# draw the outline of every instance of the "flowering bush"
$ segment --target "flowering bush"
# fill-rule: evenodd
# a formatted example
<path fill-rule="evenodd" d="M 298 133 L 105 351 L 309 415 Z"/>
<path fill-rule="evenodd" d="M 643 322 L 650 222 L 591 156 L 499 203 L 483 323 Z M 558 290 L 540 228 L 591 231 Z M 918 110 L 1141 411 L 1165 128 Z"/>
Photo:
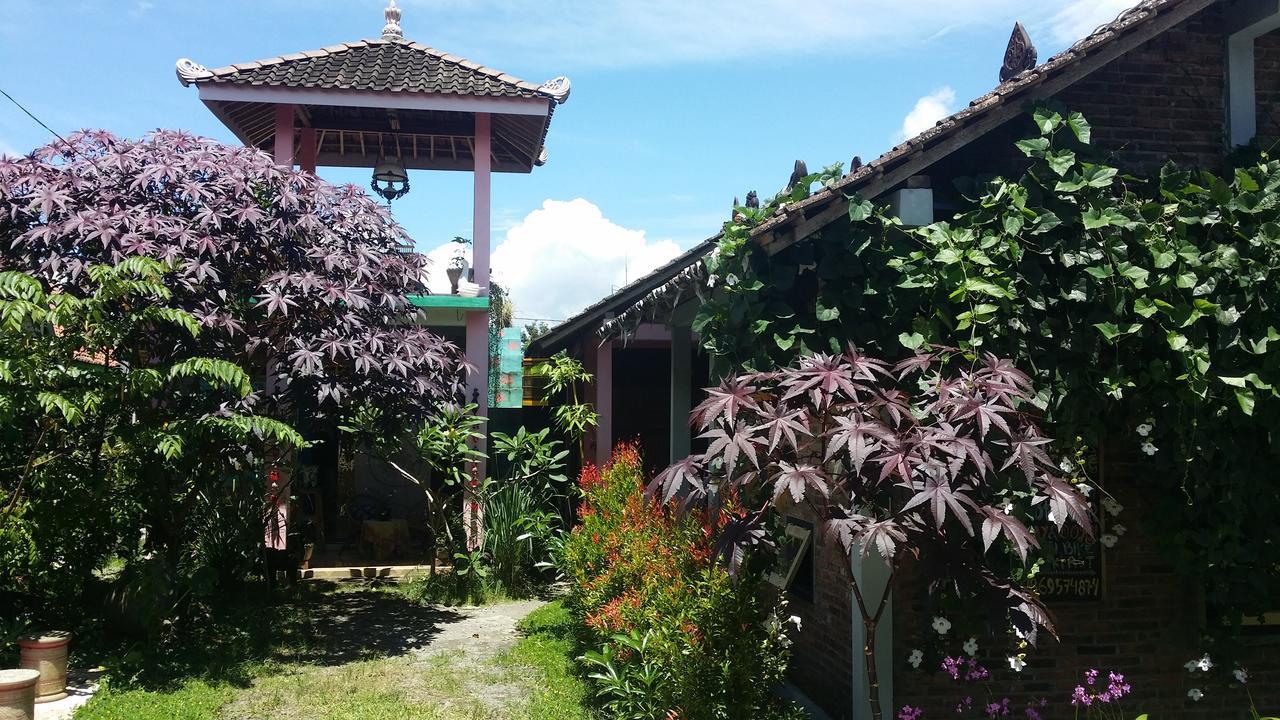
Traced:
<path fill-rule="evenodd" d="M 634 447 L 622 445 L 603 470 L 588 465 L 578 481 L 583 497 L 579 512 L 580 523 L 564 546 L 561 563 L 573 589 L 569 604 L 581 625 L 583 645 L 594 650 L 583 657 L 593 673 L 601 700 L 610 714 L 618 717 L 699 719 L 706 718 L 770 717 L 784 711 L 770 693 L 786 670 L 788 640 L 778 611 L 761 599 L 762 568 L 748 568 L 736 581 L 712 559 L 714 529 L 698 514 L 680 516 L 643 496 L 642 460 Z"/>

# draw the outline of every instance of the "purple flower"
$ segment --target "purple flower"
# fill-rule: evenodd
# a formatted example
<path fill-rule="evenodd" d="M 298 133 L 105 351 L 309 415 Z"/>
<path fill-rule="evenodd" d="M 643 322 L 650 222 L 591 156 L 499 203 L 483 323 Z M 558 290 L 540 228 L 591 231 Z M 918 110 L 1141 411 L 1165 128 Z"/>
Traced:
<path fill-rule="evenodd" d="M 1047 704 L 1046 698 L 1042 698 L 1037 701 L 1029 702 L 1025 708 L 1025 712 L 1028 720 L 1044 720 L 1043 716 L 1040 712 L 1039 708 L 1044 708 Z"/>
<path fill-rule="evenodd" d="M 960 677 L 960 668 L 963 661 L 959 658 L 954 658 L 949 656 L 944 658 L 941 665 L 941 669 L 950 675 L 953 680 L 958 680 Z"/>
<path fill-rule="evenodd" d="M 897 720 L 918 720 L 923 716 L 923 711 L 921 708 L 904 705 L 897 715 Z"/>
<path fill-rule="evenodd" d="M 1089 685 L 1093 685 L 1096 681 L 1098 676 L 1098 671 L 1095 669 L 1089 669 L 1085 674 L 1086 683 Z"/>
<path fill-rule="evenodd" d="M 1003 698 L 999 701 L 990 703 L 985 706 L 985 713 L 988 718 L 994 718 L 1004 716 L 1008 716 L 1010 712 L 1009 706 L 1010 702 L 1010 698 Z"/>
<path fill-rule="evenodd" d="M 1074 706 L 1089 706 L 1092 704 L 1093 698 L 1086 690 L 1083 686 L 1077 685 L 1073 693 L 1071 704 Z"/>

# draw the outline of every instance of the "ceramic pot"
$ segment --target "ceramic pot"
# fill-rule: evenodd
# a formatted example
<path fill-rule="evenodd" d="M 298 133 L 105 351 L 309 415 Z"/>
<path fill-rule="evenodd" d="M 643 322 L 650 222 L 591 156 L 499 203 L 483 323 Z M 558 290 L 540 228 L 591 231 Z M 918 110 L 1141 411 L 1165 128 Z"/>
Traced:
<path fill-rule="evenodd" d="M 38 671 L 30 669 L 12 669 L 8 670 L 0 670 L 0 720 L 34 720 L 35 714 L 34 708 L 37 684 L 42 676 Z"/>
<path fill-rule="evenodd" d="M 40 677 L 36 690 L 35 702 L 42 703 L 55 701 L 66 697 L 67 655 L 71 634 L 62 630 L 45 633 L 25 636 L 19 639 L 20 667 L 39 671 Z"/>

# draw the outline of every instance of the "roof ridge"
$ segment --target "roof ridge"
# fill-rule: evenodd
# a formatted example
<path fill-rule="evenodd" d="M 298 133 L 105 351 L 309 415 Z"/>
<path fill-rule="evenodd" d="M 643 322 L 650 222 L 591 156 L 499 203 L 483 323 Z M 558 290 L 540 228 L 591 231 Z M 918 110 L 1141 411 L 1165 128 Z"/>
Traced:
<path fill-rule="evenodd" d="M 190 81 L 220 79 L 240 73 L 290 62 L 300 62 L 317 58 L 330 57 L 358 49 L 383 45 L 396 45 L 432 56 L 442 62 L 511 86 L 518 89 L 539 94 L 562 103 L 555 89 L 546 87 L 555 81 L 539 84 L 522 79 L 505 72 L 470 60 L 416 41 L 403 38 L 368 38 L 330 45 L 314 50 L 301 51 L 242 63 L 235 63 L 211 69 L 204 68 L 184 59 L 179 61 L 180 69 L 185 61 L 191 65 Z"/>
<path fill-rule="evenodd" d="M 1004 103 L 1004 98 L 1033 85 L 1063 68 L 1090 55 L 1099 46 L 1124 35 L 1141 23 L 1168 12 L 1170 8 L 1197 0 L 1143 0 L 1140 3 L 1119 13 L 1115 19 L 1099 26 L 1091 33 L 1037 66 L 1021 72 L 969 102 L 967 106 L 939 120 L 932 126 L 897 144 L 860 168 L 851 171 L 829 186 L 820 189 L 804 200 L 784 205 L 751 233 L 756 236 L 770 232 L 794 216 L 793 211 L 823 203 L 846 189 L 883 172 L 886 166 L 910 153 L 927 147 L 932 140 L 963 124 L 973 117 Z M 1199 0 L 1207 6 L 1214 0 Z"/>

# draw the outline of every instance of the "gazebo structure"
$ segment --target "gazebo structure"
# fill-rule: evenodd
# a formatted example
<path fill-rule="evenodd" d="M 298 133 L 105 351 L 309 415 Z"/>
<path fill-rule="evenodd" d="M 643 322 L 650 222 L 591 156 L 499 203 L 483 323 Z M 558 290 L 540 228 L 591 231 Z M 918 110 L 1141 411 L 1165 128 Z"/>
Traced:
<path fill-rule="evenodd" d="M 528 173 L 546 161 L 545 141 L 553 111 L 569 97 L 570 81 L 562 76 L 538 85 L 404 38 L 400 23 L 402 11 L 390 0 L 381 37 L 338 44 L 315 50 L 211 69 L 183 57 L 177 63 L 177 76 L 184 86 L 196 86 L 200 99 L 242 143 L 271 152 L 279 164 L 314 173 L 318 167 L 364 167 L 374 171 L 374 190 L 389 199 L 409 191 L 409 170 L 446 170 L 472 172 L 474 181 L 471 277 L 465 288 L 411 298 L 428 325 L 464 327 L 467 360 L 478 369 L 469 382 L 469 396 L 487 417 L 489 348 L 488 329 L 492 172 Z"/>

